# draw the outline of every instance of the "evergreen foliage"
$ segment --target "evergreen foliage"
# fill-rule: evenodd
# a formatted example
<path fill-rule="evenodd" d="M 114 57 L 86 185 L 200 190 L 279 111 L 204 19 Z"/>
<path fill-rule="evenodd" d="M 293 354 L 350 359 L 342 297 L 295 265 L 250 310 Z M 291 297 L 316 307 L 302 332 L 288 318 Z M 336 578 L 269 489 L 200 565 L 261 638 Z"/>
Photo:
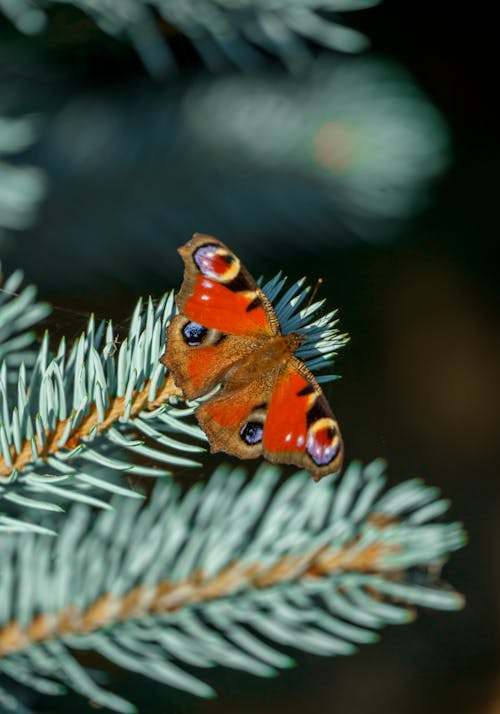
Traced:
<path fill-rule="evenodd" d="M 326 47 L 346 52 L 357 52 L 367 47 L 367 40 L 361 33 L 343 25 L 338 14 L 377 5 L 380 0 L 277 0 L 240 0 L 236 3 L 232 0 L 206 0 L 201 4 L 192 0 L 123 0 L 111 3 L 106 0 L 70 0 L 72 5 L 92 18 L 105 33 L 128 37 L 151 74 L 159 78 L 171 74 L 175 67 L 175 58 L 163 36 L 160 17 L 169 34 L 181 33 L 189 39 L 207 66 L 212 70 L 220 69 L 229 63 L 248 70 L 263 63 L 265 59 L 259 50 L 275 55 L 289 68 L 295 70 L 303 68 L 310 56 L 306 40 L 311 40 Z M 22 33 L 35 34 L 44 30 L 47 22 L 47 10 L 60 4 L 62 0 L 0 0 L 0 8 Z"/>
<path fill-rule="evenodd" d="M 127 337 L 120 342 L 110 323 L 96 325 L 93 318 L 72 347 L 63 340 L 53 353 L 46 333 L 30 369 L 19 360 L 1 366 L 1 495 L 8 511 L 0 517 L 0 701 L 6 712 L 27 712 L 15 684 L 43 694 L 61 694 L 69 688 L 118 713 L 135 711 L 133 705 L 102 687 L 78 661 L 72 651 L 92 649 L 120 666 L 205 698 L 214 692 L 193 669 L 224 665 L 268 677 L 293 661 L 269 642 L 323 655 L 352 654 L 360 643 L 373 642 L 380 627 L 409 621 L 414 605 L 445 609 L 459 609 L 463 598 L 438 582 L 440 568 L 451 552 L 463 546 L 464 534 L 460 524 L 434 522 L 447 510 L 449 503 L 416 479 L 385 490 L 384 462 L 352 463 L 336 486 L 332 478 L 316 484 L 302 471 L 279 484 L 280 470 L 264 464 L 249 481 L 241 468 L 219 467 L 205 485 L 197 484 L 183 494 L 170 478 L 156 484 L 146 507 L 139 492 L 124 486 L 122 473 L 165 477 L 177 469 L 198 466 L 204 435 L 190 419 L 194 405 L 178 405 L 178 391 L 159 360 L 164 348 L 166 327 L 175 310 L 172 293 L 135 307 Z M 279 274 L 262 287 L 274 305 L 284 332 L 299 331 L 308 336 L 298 353 L 311 369 L 329 369 L 336 352 L 348 338 L 337 331 L 334 311 L 318 316 L 321 301 L 303 307 L 309 290 L 302 279 L 290 285 Z M 0 328 L 12 357 L 12 334 L 16 334 L 21 351 L 29 343 L 21 331 L 48 310 L 35 304 L 32 288 L 13 296 L 21 276 L 9 278 L 10 298 L 0 309 Z M 63 515 L 62 505 L 78 501 Z M 329 372 L 318 379 L 336 378 Z"/>
<path fill-rule="evenodd" d="M 14 273 L 4 280 L 2 272 L 2 266 L 0 261 L 0 366 L 5 361 L 11 364 L 18 364 L 22 360 L 29 361 L 32 356 L 27 350 L 34 340 L 34 333 L 26 331 L 50 314 L 50 308 L 48 304 L 35 302 L 36 290 L 32 285 L 17 293 L 23 282 L 23 273 L 19 270 Z M 6 367 L 2 366 L 2 380 L 6 380 Z M 4 391 L 7 386 L 3 385 Z"/>
<path fill-rule="evenodd" d="M 462 597 L 447 588 L 435 587 L 440 567 L 450 553 L 463 545 L 465 535 L 458 523 L 435 523 L 450 505 L 434 490 L 413 479 L 386 491 L 383 461 L 375 461 L 365 467 L 353 462 L 336 486 L 330 478 L 316 485 L 301 471 L 278 486 L 279 470 L 264 464 L 249 481 L 241 468 L 219 467 L 205 486 L 194 486 L 183 497 L 171 480 L 156 484 L 149 504 L 141 510 L 137 501 L 115 497 L 112 511 L 102 511 L 96 518 L 87 506 L 77 505 L 69 512 L 58 540 L 31 533 L 5 540 L 0 555 L 0 672 L 3 676 L 0 693 L 7 711 L 16 711 L 17 704 L 7 682 L 11 679 L 44 694 L 59 694 L 67 687 L 116 712 L 133 712 L 133 705 L 101 687 L 78 662 L 71 651 L 92 649 L 117 665 L 202 697 L 213 696 L 213 689 L 199 678 L 198 670 L 220 664 L 265 677 L 293 664 L 288 647 L 328 656 L 353 654 L 359 644 L 374 642 L 381 626 L 411 621 L 414 605 L 453 611 L 462 605 Z"/>
<path fill-rule="evenodd" d="M 214 696 L 203 670 L 220 664 L 266 678 L 293 664 L 291 649 L 327 656 L 353 654 L 358 645 L 375 642 L 382 626 L 409 622 L 416 606 L 456 611 L 464 598 L 440 580 L 443 564 L 466 540 L 461 524 L 442 521 L 450 503 L 415 478 L 388 489 L 384 462 L 351 463 L 339 479 L 329 478 L 316 485 L 303 471 L 290 476 L 264 463 L 249 477 L 241 467 L 222 465 L 209 475 L 206 438 L 193 419 L 194 403 L 187 404 L 160 361 L 175 305 L 173 293 L 137 302 L 126 335 L 92 317 L 76 342 L 54 344 L 48 332 L 35 345 L 32 330 L 50 311 L 17 271 L 0 284 L 0 712 L 31 714 L 32 697 L 76 691 L 95 705 L 130 713 L 135 706 L 103 685 L 106 675 L 83 667 L 77 651 L 93 650 L 115 665 L 201 697 Z M 219 213 L 241 240 L 272 234 L 290 243 L 289 224 L 298 243 L 328 221 L 330 236 L 387 237 L 389 225 L 420 208 L 429 180 L 442 170 L 448 158 L 447 130 L 406 74 L 379 59 L 349 60 L 317 55 L 317 47 L 355 53 L 367 44 L 366 38 L 342 24 L 342 13 L 378 4 L 378 0 L 69 0 L 0 0 L 0 10 L 24 34 L 42 33 L 59 6 L 70 5 L 89 16 L 106 33 L 131 43 L 154 79 L 170 77 L 176 69 L 176 34 L 186 37 L 211 73 L 230 65 L 246 70 L 263 67 L 263 73 L 206 75 L 186 72 L 170 83 L 85 95 L 48 71 L 53 95 L 41 101 L 52 127 L 30 157 L 63 186 L 64 209 L 53 211 L 60 217 L 74 209 L 65 192 L 72 179 L 81 202 L 81 180 L 102 196 L 109 181 L 112 211 L 118 204 L 124 230 L 107 230 L 104 197 L 94 214 L 107 240 L 85 221 L 72 220 L 74 233 L 59 230 L 62 251 L 39 242 L 39 253 L 23 257 L 23 266 L 34 275 L 39 255 L 50 255 L 60 274 L 69 244 L 93 256 L 92 269 L 140 273 L 133 250 L 118 252 L 113 235 L 128 249 L 141 234 L 141 250 L 166 259 L 161 278 L 168 274 L 170 253 L 192 227 L 212 225 Z M 305 306 L 309 290 L 303 279 L 291 284 L 279 275 L 263 285 L 285 333 L 297 330 L 307 336 L 298 353 L 322 383 L 336 378 L 332 362 L 348 337 L 338 332 L 335 311 L 324 312 L 322 301 Z M 43 171 L 16 163 L 12 156 L 30 146 L 35 136 L 33 118 L 0 119 L 0 162 L 0 231 L 29 227 L 47 185 Z M 139 175 L 129 215 L 122 192 L 138 169 L 152 173 Z M 181 476 L 201 468 L 203 482 L 186 488 Z M 275 57 L 290 71 L 277 72 Z"/>

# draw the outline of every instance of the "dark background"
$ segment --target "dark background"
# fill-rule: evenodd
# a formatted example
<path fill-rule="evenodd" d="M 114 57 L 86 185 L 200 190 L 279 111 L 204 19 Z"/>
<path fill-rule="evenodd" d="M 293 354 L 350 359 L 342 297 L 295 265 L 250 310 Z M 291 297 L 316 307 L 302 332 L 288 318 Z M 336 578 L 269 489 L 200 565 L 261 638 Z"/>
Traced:
<path fill-rule="evenodd" d="M 298 666 L 269 681 L 220 668 L 206 674 L 220 696 L 214 701 L 203 701 L 120 671 L 114 672 L 114 688 L 137 704 L 140 712 L 212 713 L 303 712 L 354 714 L 364 712 L 497 714 L 500 710 L 500 675 L 498 637 L 500 544 L 498 471 L 499 443 L 498 439 L 500 370 L 497 313 L 498 116 L 493 111 L 498 85 L 495 69 L 498 34 L 486 1 L 464 9 L 454 3 L 385 1 L 382 5 L 350 16 L 350 23 L 370 36 L 374 51 L 390 56 L 407 67 L 450 125 L 453 145 L 453 164 L 435 186 L 430 206 L 417 218 L 403 225 L 391 242 L 369 244 L 351 239 L 333 251 L 302 254 L 299 246 L 277 253 L 261 234 L 257 253 L 249 241 L 239 251 L 252 273 L 271 276 L 279 264 L 289 276 L 324 277 L 322 295 L 340 309 L 341 325 L 352 337 L 335 365 L 344 378 L 329 389 L 329 396 L 342 427 L 348 458 L 387 457 L 393 483 L 418 475 L 440 488 L 452 502 L 451 516 L 464 522 L 471 543 L 452 558 L 443 576 L 467 597 L 467 607 L 459 613 L 422 612 L 415 625 L 387 628 L 379 645 L 363 647 L 355 657 L 329 659 L 294 653 Z M 117 86 L 130 76 L 134 82 L 149 82 L 131 49 L 106 36 L 89 30 L 87 23 L 70 23 L 59 10 L 56 20 L 74 29 L 70 42 L 39 40 L 45 63 L 68 69 L 68 62 L 82 86 Z M 124 320 L 139 293 L 157 294 L 181 282 L 181 265 L 173 261 L 167 284 L 161 284 L 156 271 L 148 283 L 145 277 L 71 289 L 42 285 L 42 296 L 60 305 L 84 312 L 95 309 L 99 316 Z M 88 711 L 88 704 L 76 696 L 40 703 L 40 712 Z M 50 329 L 77 334 L 82 324 L 79 316 L 55 311 Z M 30 279 L 28 245 L 20 243 L 7 258 L 7 267 L 24 267 Z M 187 69 L 196 66 L 196 56 L 178 39 L 176 51 Z M 216 235 L 232 245 L 232 236 L 222 228 Z M 5 36 L 11 44 L 14 35 L 2 25 Z M 266 245 L 272 255 L 266 265 Z M 36 239 L 36 225 L 28 239 Z"/>

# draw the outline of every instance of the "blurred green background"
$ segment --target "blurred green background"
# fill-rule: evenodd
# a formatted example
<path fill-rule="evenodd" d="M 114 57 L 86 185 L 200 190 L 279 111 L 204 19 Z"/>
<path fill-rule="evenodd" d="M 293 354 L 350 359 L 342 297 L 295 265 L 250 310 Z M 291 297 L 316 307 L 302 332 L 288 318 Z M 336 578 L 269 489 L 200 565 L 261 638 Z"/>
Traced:
<path fill-rule="evenodd" d="M 335 365 L 343 378 L 327 390 L 344 435 L 347 459 L 386 457 L 394 482 L 419 475 L 453 500 L 452 517 L 464 521 L 470 536 L 470 546 L 455 556 L 443 575 L 467 596 L 467 607 L 460 614 L 422 613 L 414 626 L 385 629 L 381 642 L 349 658 L 326 659 L 293 652 L 299 667 L 266 682 L 231 670 L 215 669 L 208 678 L 219 693 L 218 700 L 204 701 L 113 669 L 114 688 L 137 704 L 140 712 L 222 712 L 365 712 L 497 714 L 500 710 L 499 622 L 500 502 L 498 485 L 499 355 L 497 268 L 498 117 L 493 110 L 497 83 L 492 74 L 495 38 L 487 2 L 461 11 L 455 4 L 388 0 L 380 5 L 345 15 L 346 23 L 369 36 L 373 48 L 355 58 L 312 38 L 305 42 L 305 54 L 291 43 L 280 57 L 271 45 L 262 50 L 238 40 L 225 49 L 228 63 L 165 20 L 154 20 L 179 67 L 174 74 L 148 46 L 147 40 L 105 32 L 76 7 L 57 3 L 49 7 L 47 27 L 39 34 L 23 34 L 1 18 L 0 151 L 0 254 L 6 272 L 19 266 L 40 288 L 41 297 L 60 307 L 48 323 L 55 336 L 78 334 L 88 312 L 124 321 L 139 294 L 157 294 L 181 283 L 181 264 L 174 249 L 196 231 L 213 233 L 236 249 L 253 274 L 323 277 L 320 296 L 339 309 L 341 328 L 352 336 Z M 89 705 L 74 694 L 61 700 L 32 702 L 39 712 L 89 711 Z"/>

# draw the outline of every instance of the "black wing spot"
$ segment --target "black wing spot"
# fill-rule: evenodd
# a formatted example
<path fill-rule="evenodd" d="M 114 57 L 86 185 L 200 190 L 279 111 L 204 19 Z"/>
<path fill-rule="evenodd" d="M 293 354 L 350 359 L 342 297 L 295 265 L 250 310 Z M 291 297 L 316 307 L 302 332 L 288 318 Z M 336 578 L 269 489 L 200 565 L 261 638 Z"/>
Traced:
<path fill-rule="evenodd" d="M 249 445 L 254 445 L 262 441 L 263 433 L 263 424 L 259 422 L 248 422 L 243 425 L 240 431 L 240 436 L 245 443 Z"/>
<path fill-rule="evenodd" d="M 182 329 L 182 334 L 184 340 L 188 346 L 198 346 L 202 344 L 206 337 L 208 331 L 206 327 L 194 322 L 188 322 Z"/>
<path fill-rule="evenodd" d="M 314 402 L 311 406 L 307 413 L 307 425 L 308 427 L 315 422 L 320 419 L 326 417 L 330 417 L 331 414 L 321 399 L 317 397 Z"/>
<path fill-rule="evenodd" d="M 229 289 L 234 292 L 238 292 L 245 291 L 249 289 L 249 284 L 247 280 L 243 274 L 241 269 L 236 276 L 231 280 L 229 282 L 225 283 L 225 287 Z"/>
<path fill-rule="evenodd" d="M 262 302 L 261 298 L 257 295 L 249 304 L 246 308 L 246 312 L 250 312 L 255 309 L 261 306 Z"/>
<path fill-rule="evenodd" d="M 219 344 L 225 339 L 227 338 L 227 335 L 223 333 L 220 333 L 217 338 L 213 341 L 212 345 L 215 346 Z"/>
<path fill-rule="evenodd" d="M 306 386 L 297 392 L 297 396 L 306 396 L 314 392 L 314 388 L 311 384 L 307 384 Z"/>

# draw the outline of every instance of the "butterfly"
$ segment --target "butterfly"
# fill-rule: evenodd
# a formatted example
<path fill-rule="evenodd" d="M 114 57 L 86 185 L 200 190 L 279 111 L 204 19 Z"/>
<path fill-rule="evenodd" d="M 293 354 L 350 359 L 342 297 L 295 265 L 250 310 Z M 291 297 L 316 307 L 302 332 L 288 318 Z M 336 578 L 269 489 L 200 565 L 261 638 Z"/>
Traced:
<path fill-rule="evenodd" d="M 179 251 L 185 265 L 184 281 L 176 299 L 179 314 L 172 319 L 167 331 L 166 350 L 161 360 L 171 373 L 176 384 L 188 401 L 209 395 L 196 409 L 197 420 L 208 438 L 212 452 L 222 451 L 243 459 L 255 458 L 262 455 L 271 462 L 296 465 L 309 471 L 316 481 L 340 470 L 343 458 L 343 445 L 337 422 L 319 385 L 306 365 L 294 354 L 304 341 L 304 335 L 293 333 L 283 336 L 278 319 L 270 302 L 235 254 L 217 238 L 197 233 Z M 219 390 L 209 394 L 219 385 Z"/>

